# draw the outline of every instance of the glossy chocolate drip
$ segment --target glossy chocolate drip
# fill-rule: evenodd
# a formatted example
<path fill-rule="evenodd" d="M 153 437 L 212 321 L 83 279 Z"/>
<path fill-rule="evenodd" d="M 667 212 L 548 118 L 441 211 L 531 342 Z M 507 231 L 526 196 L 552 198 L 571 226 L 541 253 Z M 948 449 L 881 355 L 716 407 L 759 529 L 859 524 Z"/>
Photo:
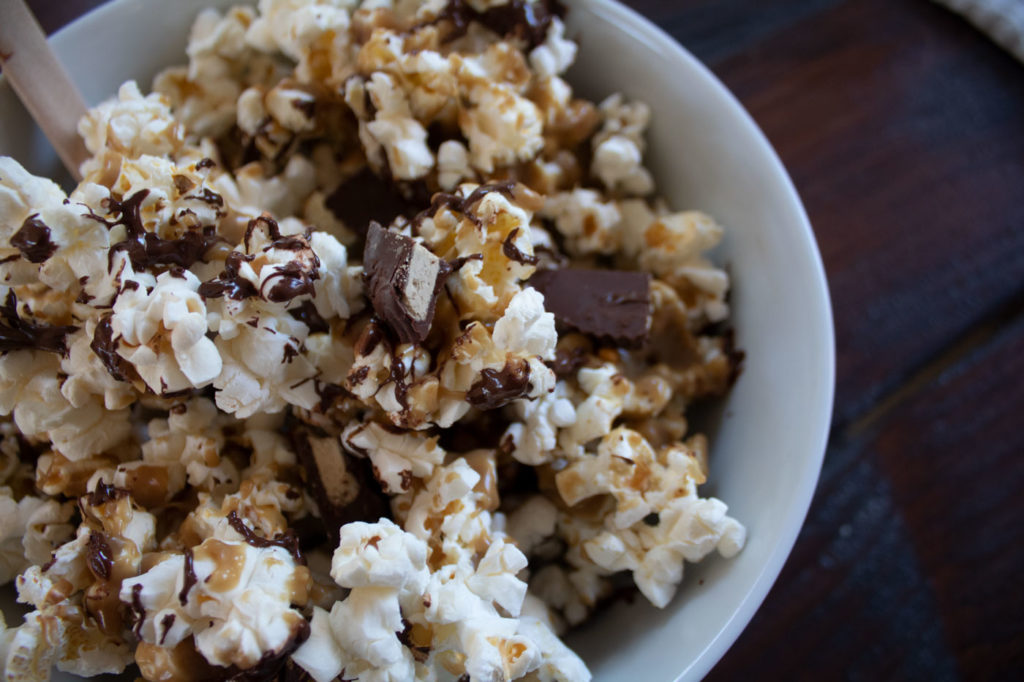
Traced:
<path fill-rule="evenodd" d="M 127 490 L 107 483 L 101 478 L 97 483 L 93 491 L 84 496 L 84 501 L 90 506 L 95 507 L 123 498 L 131 493 Z"/>
<path fill-rule="evenodd" d="M 298 263 L 293 261 L 285 264 L 277 270 L 263 282 L 261 293 L 263 297 L 270 302 L 281 303 L 288 302 L 300 296 L 307 295 L 315 295 L 315 288 L 314 281 L 319 278 L 316 268 L 309 272 Z"/>
<path fill-rule="evenodd" d="M 559 379 L 575 376 L 577 370 L 585 364 L 587 359 L 587 354 L 583 348 L 575 347 L 569 350 L 563 349 L 556 349 L 555 360 L 545 363 L 555 374 Z"/>
<path fill-rule="evenodd" d="M 471 207 L 482 199 L 487 194 L 493 192 L 499 192 L 510 198 L 514 196 L 514 191 L 517 183 L 513 180 L 496 182 L 480 185 L 464 198 L 454 194 L 439 192 L 433 196 L 430 207 L 416 215 L 412 222 L 412 227 L 414 234 L 418 232 L 419 227 L 425 219 L 435 216 L 443 208 L 447 208 L 451 211 L 465 215 L 469 219 L 479 225 L 480 221 L 476 215 L 470 212 Z"/>
<path fill-rule="evenodd" d="M 650 275 L 641 272 L 606 270 L 567 269 L 543 270 L 533 275 L 528 284 L 543 293 L 545 309 L 553 313 L 559 322 L 584 333 L 625 346 L 639 347 L 647 340 L 651 324 Z"/>
<path fill-rule="evenodd" d="M 446 41 L 454 40 L 466 34 L 470 23 L 474 21 L 480 23 L 501 36 L 518 38 L 526 42 L 530 50 L 545 41 L 551 23 L 555 17 L 565 17 L 565 7 L 557 0 L 540 0 L 533 2 L 526 0 L 511 0 L 505 4 L 490 8 L 482 12 L 477 11 L 464 0 L 451 0 L 438 18 L 438 21 L 447 20 L 452 24 L 452 30 L 444 36 Z"/>
<path fill-rule="evenodd" d="M 10 239 L 11 245 L 18 249 L 29 262 L 38 263 L 46 262 L 57 250 L 57 245 L 50 240 L 51 233 L 49 228 L 39 217 L 38 213 L 28 217 Z"/>
<path fill-rule="evenodd" d="M 183 581 L 183 586 L 178 596 L 181 606 L 186 606 L 189 593 L 193 586 L 199 581 L 194 569 L 194 557 L 192 548 L 186 548 L 184 552 Z"/>
<path fill-rule="evenodd" d="M 470 389 L 466 395 L 466 400 L 475 407 L 482 410 L 493 410 L 504 406 L 528 393 L 531 387 L 529 380 L 530 374 L 530 368 L 528 363 L 523 360 L 517 363 L 509 362 L 500 370 L 488 368 L 481 371 L 481 377 Z"/>
<path fill-rule="evenodd" d="M 53 326 L 41 325 L 26 321 L 18 315 L 17 300 L 13 290 L 9 290 L 4 304 L 0 308 L 0 355 L 19 350 L 39 350 L 67 356 L 66 336 L 78 330 L 76 326 Z"/>
<path fill-rule="evenodd" d="M 90 533 L 86 547 L 86 563 L 89 569 L 97 580 L 109 580 L 112 574 L 113 562 L 112 553 L 104 535 L 95 531 Z"/>
<path fill-rule="evenodd" d="M 204 282 L 198 287 L 198 293 L 205 298 L 216 298 L 224 296 L 238 301 L 257 296 L 258 292 L 254 284 L 250 281 L 240 276 L 239 270 L 243 262 L 251 261 L 253 257 L 234 250 L 226 257 L 224 269 L 220 275 L 210 281 Z"/>
<path fill-rule="evenodd" d="M 289 532 L 282 533 L 272 539 L 259 536 L 242 521 L 236 511 L 231 511 L 228 516 L 228 521 L 232 528 L 243 537 L 246 543 L 256 548 L 278 547 L 284 549 L 290 553 L 298 564 L 305 565 L 306 561 L 301 553 L 297 537 Z"/>
<path fill-rule="evenodd" d="M 110 375 L 117 380 L 131 382 L 137 374 L 130 362 L 117 353 L 117 348 L 120 337 L 114 339 L 112 327 L 112 313 L 106 313 L 96 327 L 90 347 L 100 360 Z"/>
<path fill-rule="evenodd" d="M 187 231 L 178 239 L 164 239 L 153 233 L 147 232 L 136 237 L 131 237 L 112 246 L 108 254 L 108 269 L 112 271 L 115 255 L 122 250 L 127 253 L 135 271 L 165 267 L 178 267 L 186 269 L 199 261 L 205 261 L 205 254 L 213 245 L 224 240 L 216 234 L 212 226 L 208 226 L 199 231 Z"/>
<path fill-rule="evenodd" d="M 290 641 L 277 652 L 269 651 L 264 653 L 261 657 L 253 666 L 243 669 L 233 666 L 226 668 L 218 668 L 217 671 L 224 671 L 215 680 L 226 682 L 267 682 L 280 679 L 281 674 L 285 672 L 287 663 L 292 653 L 307 640 L 310 634 L 310 628 L 307 621 L 301 620 L 298 625 L 296 633 Z"/>
<path fill-rule="evenodd" d="M 517 227 L 512 230 L 504 241 L 502 248 L 503 254 L 509 259 L 525 265 L 536 265 L 540 261 L 536 256 L 524 254 L 514 243 L 515 238 L 521 229 Z"/>
<path fill-rule="evenodd" d="M 330 326 L 318 312 L 313 302 L 309 300 L 302 302 L 298 307 L 288 311 L 291 317 L 296 320 L 305 324 L 309 329 L 310 333 L 326 333 L 330 332 Z"/>

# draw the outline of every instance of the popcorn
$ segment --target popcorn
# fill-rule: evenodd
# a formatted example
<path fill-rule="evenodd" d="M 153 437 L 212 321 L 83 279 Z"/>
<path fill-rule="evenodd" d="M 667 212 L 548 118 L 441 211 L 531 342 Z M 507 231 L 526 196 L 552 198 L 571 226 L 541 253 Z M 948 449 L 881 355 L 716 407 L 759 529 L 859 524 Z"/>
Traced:
<path fill-rule="evenodd" d="M 577 55 L 558 2 L 491 0 L 261 0 L 258 5 L 202 10 L 192 25 L 185 64 L 162 71 L 147 96 L 131 81 L 79 122 L 91 157 L 81 169 L 86 179 L 69 193 L 0 156 L 0 579 L 13 581 L 29 613 L 17 628 L 0 621 L 0 670 L 11 679 L 47 679 L 52 668 L 84 676 L 122 672 L 134 661 L 144 679 L 311 676 L 313 680 L 590 680 L 586 666 L 558 637 L 586 620 L 611 593 L 615 573 L 626 572 L 651 603 L 664 608 L 682 580 L 685 562 L 741 550 L 746 531 L 719 500 L 696 493 L 708 472 L 708 440 L 689 429 L 687 407 L 728 390 L 743 358 L 717 323 L 728 319 L 729 276 L 707 257 L 723 230 L 702 212 L 671 212 L 643 164 L 650 108 L 614 94 L 599 105 L 576 96 L 563 77 Z"/>

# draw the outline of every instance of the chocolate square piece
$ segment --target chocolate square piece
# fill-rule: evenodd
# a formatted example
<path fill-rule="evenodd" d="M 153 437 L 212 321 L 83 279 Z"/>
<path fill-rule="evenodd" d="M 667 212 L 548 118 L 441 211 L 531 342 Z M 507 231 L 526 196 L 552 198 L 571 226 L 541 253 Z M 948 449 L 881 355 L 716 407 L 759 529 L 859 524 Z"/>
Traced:
<path fill-rule="evenodd" d="M 650 298 L 650 275 L 642 272 L 564 268 L 564 269 L 537 271 L 527 283 L 544 295 L 545 309 L 554 314 L 558 321 L 583 333 L 610 340 L 619 345 L 639 347 L 646 341 L 651 325 Z"/>
<path fill-rule="evenodd" d="M 410 237 L 388 230 L 373 221 L 368 232 L 364 256 L 365 276 L 371 301 L 376 314 L 385 321 L 403 343 L 419 343 L 427 337 L 435 313 L 437 298 L 451 270 L 448 264 Z"/>

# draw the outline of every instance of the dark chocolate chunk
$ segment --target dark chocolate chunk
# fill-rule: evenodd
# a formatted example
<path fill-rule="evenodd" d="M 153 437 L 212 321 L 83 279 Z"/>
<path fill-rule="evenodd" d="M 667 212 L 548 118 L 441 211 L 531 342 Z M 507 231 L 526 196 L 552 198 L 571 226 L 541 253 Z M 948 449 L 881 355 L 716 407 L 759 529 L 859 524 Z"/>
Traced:
<path fill-rule="evenodd" d="M 183 585 L 178 597 L 180 604 L 184 607 L 187 603 L 188 595 L 193 586 L 199 581 L 194 569 L 194 561 L 193 550 L 187 547 L 184 552 Z"/>
<path fill-rule="evenodd" d="M 293 447 L 305 472 L 305 478 L 317 503 L 327 536 L 332 546 L 338 546 L 340 526 L 355 521 L 375 522 L 382 518 L 390 518 L 390 507 L 388 499 L 374 479 L 369 459 L 355 457 L 343 451 L 337 438 L 315 436 L 308 429 L 295 425 L 290 432 Z"/>
<path fill-rule="evenodd" d="M 66 355 L 68 351 L 66 344 L 66 336 L 78 330 L 76 326 L 51 326 L 36 324 L 20 318 L 17 308 L 17 301 L 13 290 L 9 290 L 4 304 L 0 308 L 0 355 L 19 350 L 39 350 Z"/>
<path fill-rule="evenodd" d="M 57 245 L 50 240 L 50 228 L 39 219 L 39 214 L 33 214 L 27 218 L 19 229 L 10 239 L 11 245 L 18 249 L 29 262 L 36 263 L 43 263 L 52 256 L 57 249 Z"/>
<path fill-rule="evenodd" d="M 379 178 L 368 166 L 362 171 L 339 186 L 325 200 L 326 207 L 353 232 L 361 236 L 365 235 L 371 222 L 375 221 L 387 225 L 400 215 L 412 218 L 423 204 L 417 205 L 407 199 L 395 185 Z"/>
<path fill-rule="evenodd" d="M 474 383 L 466 395 L 466 400 L 475 407 L 482 410 L 493 410 L 504 406 L 528 393 L 532 387 L 529 381 L 530 373 L 529 364 L 525 361 L 519 361 L 514 363 L 510 361 L 501 370 L 487 369 L 482 370 L 480 379 Z"/>
<path fill-rule="evenodd" d="M 606 338 L 620 345 L 635 347 L 641 346 L 648 337 L 651 322 L 650 299 L 650 275 L 641 272 L 566 268 L 558 270 L 545 270 L 535 273 L 527 283 L 545 296 L 545 309 L 554 314 L 558 321 L 581 332 L 600 338 Z"/>
<path fill-rule="evenodd" d="M 375 222 L 370 225 L 363 260 L 368 291 L 375 312 L 395 333 L 402 343 L 419 343 L 428 336 L 433 319 L 438 296 L 450 271 L 449 265 L 411 238 L 385 229 Z"/>

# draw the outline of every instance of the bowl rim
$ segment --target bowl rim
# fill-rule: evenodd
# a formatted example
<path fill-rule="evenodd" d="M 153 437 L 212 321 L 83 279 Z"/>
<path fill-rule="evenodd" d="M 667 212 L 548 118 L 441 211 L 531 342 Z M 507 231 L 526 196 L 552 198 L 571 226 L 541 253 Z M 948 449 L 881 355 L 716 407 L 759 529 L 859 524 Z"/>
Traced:
<path fill-rule="evenodd" d="M 635 10 L 615 0 L 569 0 L 572 6 L 585 4 L 589 10 L 684 66 L 700 77 L 726 105 L 735 110 L 746 133 L 756 142 L 758 154 L 766 158 L 784 190 L 784 199 L 799 223 L 793 226 L 801 239 L 802 255 L 811 266 L 814 286 L 808 294 L 809 317 L 818 327 L 823 347 L 818 375 L 823 383 L 823 395 L 818 414 L 809 415 L 808 424 L 815 447 L 788 508 L 784 529 L 755 579 L 727 622 L 693 661 L 677 674 L 676 680 L 699 680 L 706 676 L 737 640 L 767 596 L 790 554 L 806 519 L 818 482 L 830 434 L 835 394 L 836 360 L 834 322 L 829 289 L 822 258 L 805 208 L 790 176 L 773 146 L 742 103 L 708 67 L 665 31 Z"/>
<path fill-rule="evenodd" d="M 767 137 L 741 102 L 708 67 L 665 31 L 635 10 L 615 0 L 567 0 L 570 6 L 586 5 L 587 9 L 691 70 L 713 90 L 720 99 L 737 113 L 739 122 L 757 146 L 756 152 L 767 159 L 773 172 L 784 189 L 784 199 L 798 222 L 794 227 L 800 237 L 802 257 L 807 259 L 812 271 L 814 285 L 808 296 L 810 319 L 815 322 L 823 343 L 821 366 L 817 368 L 826 399 L 821 401 L 819 413 L 810 415 L 808 422 L 815 447 L 788 507 L 784 528 L 757 576 L 726 623 L 699 654 L 677 674 L 676 680 L 703 679 L 721 659 L 739 637 L 767 596 L 790 554 L 806 519 L 818 482 L 830 432 L 835 395 L 836 357 L 834 322 L 828 284 L 822 259 L 809 218 L 791 177 Z M 48 39 L 57 49 L 72 34 L 86 29 L 86 23 L 112 17 L 130 5 L 142 4 L 153 0 L 110 0 L 76 18 L 50 35 Z M 236 0 L 237 4 L 256 4 L 256 0 Z"/>

